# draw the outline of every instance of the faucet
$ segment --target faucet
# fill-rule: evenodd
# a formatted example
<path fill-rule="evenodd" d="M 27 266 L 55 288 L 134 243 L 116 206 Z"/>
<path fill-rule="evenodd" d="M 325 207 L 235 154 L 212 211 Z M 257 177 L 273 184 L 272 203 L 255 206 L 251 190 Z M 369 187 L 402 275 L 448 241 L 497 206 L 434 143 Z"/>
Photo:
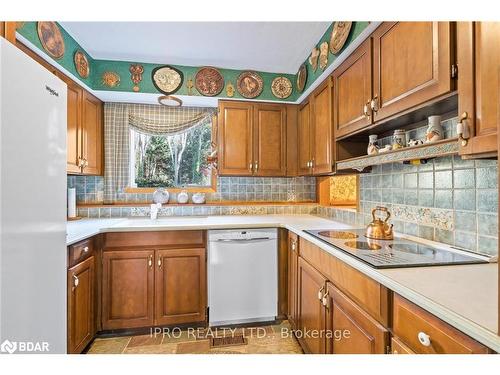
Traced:
<path fill-rule="evenodd" d="M 158 212 L 162 205 L 161 203 L 153 203 L 155 204 L 151 204 L 150 209 L 150 219 L 152 220 L 156 220 L 158 216 Z"/>

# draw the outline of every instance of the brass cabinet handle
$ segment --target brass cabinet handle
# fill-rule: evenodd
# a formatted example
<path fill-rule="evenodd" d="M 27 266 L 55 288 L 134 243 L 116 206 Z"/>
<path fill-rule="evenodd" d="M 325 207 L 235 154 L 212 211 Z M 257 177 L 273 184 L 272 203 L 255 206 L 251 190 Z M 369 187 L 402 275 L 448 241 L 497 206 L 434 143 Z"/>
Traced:
<path fill-rule="evenodd" d="M 375 96 L 370 102 L 370 106 L 373 112 L 378 112 L 379 108 L 379 101 L 377 96 Z"/>
<path fill-rule="evenodd" d="M 73 275 L 73 284 L 75 288 L 79 285 L 79 278 L 75 275 Z"/>
<path fill-rule="evenodd" d="M 249 169 L 253 171 L 253 163 L 250 163 L 249 165 Z"/>
<path fill-rule="evenodd" d="M 291 246 L 292 250 L 295 251 L 296 249 L 296 242 L 297 241 L 293 240 Z"/>
<path fill-rule="evenodd" d="M 148 265 L 151 269 L 152 265 L 152 261 L 153 255 L 149 255 Z"/>
<path fill-rule="evenodd" d="M 258 170 L 258 161 L 255 161 L 255 172 L 259 171 Z"/>
<path fill-rule="evenodd" d="M 365 117 L 369 119 L 370 117 L 369 109 L 370 104 L 370 100 L 368 100 L 365 104 L 363 108 L 363 113 Z"/>
<path fill-rule="evenodd" d="M 469 128 L 465 121 L 466 120 L 468 119 L 468 114 L 465 110 L 465 112 L 463 112 L 457 124 L 457 134 L 462 146 L 466 146 L 468 143 L 469 138 L 470 140 L 470 135 Z"/>
<path fill-rule="evenodd" d="M 161 258 L 158 258 L 158 262 L 156 263 L 158 263 L 158 267 L 161 268 L 162 266 L 162 262 Z"/>
<path fill-rule="evenodd" d="M 323 295 L 322 300 L 322 305 L 328 308 L 328 300 L 329 292 L 327 289 L 327 292 Z"/>
<path fill-rule="evenodd" d="M 318 292 L 318 300 L 322 301 L 323 296 L 324 286 L 322 286 Z"/>

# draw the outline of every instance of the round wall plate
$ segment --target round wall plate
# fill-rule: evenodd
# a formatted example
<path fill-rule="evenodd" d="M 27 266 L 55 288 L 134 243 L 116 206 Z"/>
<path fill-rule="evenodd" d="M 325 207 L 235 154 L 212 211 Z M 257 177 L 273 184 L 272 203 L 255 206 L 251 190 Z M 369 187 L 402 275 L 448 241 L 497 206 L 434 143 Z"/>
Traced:
<path fill-rule="evenodd" d="M 152 72 L 152 81 L 157 90 L 167 95 L 174 93 L 179 90 L 182 85 L 183 81 L 183 73 L 179 70 L 171 66 L 166 65 L 154 68 Z"/>

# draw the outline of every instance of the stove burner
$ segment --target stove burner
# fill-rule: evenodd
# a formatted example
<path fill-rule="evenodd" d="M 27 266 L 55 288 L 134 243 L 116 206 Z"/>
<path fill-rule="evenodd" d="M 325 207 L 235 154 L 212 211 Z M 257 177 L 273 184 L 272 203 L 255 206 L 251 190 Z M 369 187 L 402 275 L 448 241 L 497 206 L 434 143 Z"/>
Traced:
<path fill-rule="evenodd" d="M 328 231 L 321 231 L 317 234 L 326 237 L 340 239 L 353 239 L 358 238 L 358 235 L 352 232 L 344 231 L 335 231 L 332 230 Z"/>
<path fill-rule="evenodd" d="M 381 246 L 374 243 L 362 241 L 349 241 L 345 242 L 346 246 L 360 250 L 377 250 L 381 249 Z"/>

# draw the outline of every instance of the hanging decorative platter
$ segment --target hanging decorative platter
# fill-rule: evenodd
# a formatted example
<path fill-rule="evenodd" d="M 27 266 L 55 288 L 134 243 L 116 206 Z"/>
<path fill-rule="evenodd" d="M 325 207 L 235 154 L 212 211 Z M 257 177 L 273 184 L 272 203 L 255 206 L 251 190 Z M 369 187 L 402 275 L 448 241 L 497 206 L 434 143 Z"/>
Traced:
<path fill-rule="evenodd" d="M 78 50 L 77 52 L 76 50 L 74 57 L 74 61 L 75 67 L 79 75 L 83 78 L 88 78 L 90 71 L 88 60 L 85 54 L 80 50 Z"/>
<path fill-rule="evenodd" d="M 37 33 L 43 48 L 50 56 L 56 59 L 59 59 L 63 57 L 65 52 L 65 45 L 63 37 L 61 32 L 58 26 L 55 22 L 44 21 L 42 22 L 37 22 Z"/>
<path fill-rule="evenodd" d="M 257 97 L 262 93 L 263 87 L 263 80 L 261 76 L 257 73 L 252 71 L 245 71 L 238 76 L 237 83 L 237 90 L 243 97 L 251 99 Z"/>
<path fill-rule="evenodd" d="M 324 41 L 326 42 L 321 43 L 320 48 L 319 62 L 319 66 L 323 71 L 326 67 L 328 62 L 328 42 Z"/>
<path fill-rule="evenodd" d="M 303 64 L 302 64 L 298 71 L 296 85 L 297 85 L 297 89 L 300 93 L 301 92 L 304 90 L 307 80 L 307 67 L 305 63 Z"/>
<path fill-rule="evenodd" d="M 291 81 L 287 78 L 282 76 L 278 77 L 276 77 L 272 82 L 271 86 L 271 90 L 274 96 L 281 99 L 284 99 L 290 96 L 292 92 L 292 85 Z"/>
<path fill-rule="evenodd" d="M 343 47 L 349 35 L 352 26 L 352 22 L 339 21 L 334 23 L 330 39 L 330 53 L 334 54 L 338 53 Z"/>
<path fill-rule="evenodd" d="M 224 86 L 224 79 L 218 69 L 211 67 L 204 67 L 199 69 L 195 77 L 195 86 L 199 93 L 205 96 L 216 96 L 223 90 Z"/>
<path fill-rule="evenodd" d="M 131 79 L 134 85 L 133 87 L 133 91 L 135 92 L 139 92 L 140 90 L 139 84 L 142 80 L 142 76 L 144 71 L 144 69 L 143 65 L 137 64 L 131 64 L 129 68 L 129 70 L 131 74 Z"/>
<path fill-rule="evenodd" d="M 314 47 L 309 58 L 309 62 L 312 68 L 312 69 L 314 73 L 317 69 L 318 65 L 319 49 L 315 47 Z"/>
<path fill-rule="evenodd" d="M 183 80 L 183 73 L 179 70 L 171 66 L 165 65 L 153 69 L 152 74 L 152 80 L 155 87 L 161 92 L 167 95 L 174 93 L 182 86 Z"/>
<path fill-rule="evenodd" d="M 120 83 L 120 76 L 115 72 L 107 71 L 103 73 L 101 77 L 101 81 L 102 85 L 112 88 L 117 87 Z"/>

